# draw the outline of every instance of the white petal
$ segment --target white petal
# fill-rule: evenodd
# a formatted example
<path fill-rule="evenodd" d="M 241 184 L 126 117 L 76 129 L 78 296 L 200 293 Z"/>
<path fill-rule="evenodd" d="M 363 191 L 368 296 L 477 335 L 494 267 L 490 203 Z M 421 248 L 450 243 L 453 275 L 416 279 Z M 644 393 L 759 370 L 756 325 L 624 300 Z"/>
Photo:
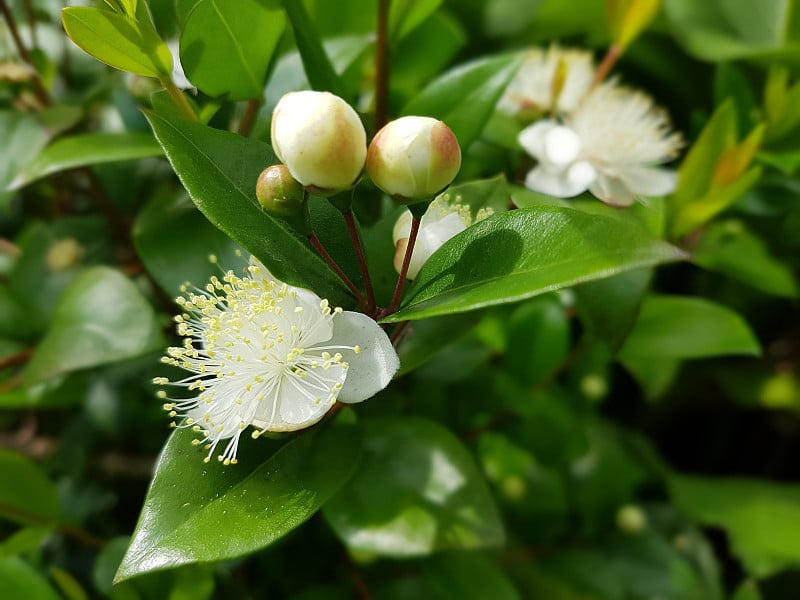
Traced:
<path fill-rule="evenodd" d="M 287 284 L 272 274 L 266 266 L 252 255 L 249 260 L 249 265 L 248 276 L 254 280 L 263 280 L 272 281 L 279 285 L 287 285 L 288 290 L 292 290 L 307 304 L 318 304 L 322 299 L 312 291 L 304 288 Z"/>
<path fill-rule="evenodd" d="M 546 135 L 554 128 L 559 127 L 558 123 L 548 120 L 541 120 L 534 123 L 521 131 L 518 136 L 518 142 L 527 153 L 541 161 L 545 160 L 546 154 L 545 150 L 546 144 Z"/>
<path fill-rule="evenodd" d="M 396 246 L 399 240 L 404 238 L 408 238 L 410 234 L 413 216 L 410 211 L 406 208 L 398 218 L 393 229 L 393 245 Z"/>
<path fill-rule="evenodd" d="M 600 173 L 595 181 L 590 187 L 590 192 L 602 201 L 610 205 L 623 207 L 632 205 L 636 199 L 634 195 L 623 180 Z"/>
<path fill-rule="evenodd" d="M 543 161 L 558 166 L 565 166 L 576 160 L 581 148 L 581 141 L 577 134 L 570 128 L 563 126 L 554 126 L 544 135 L 544 157 Z"/>
<path fill-rule="evenodd" d="M 348 403 L 360 402 L 369 398 L 387 386 L 400 366 L 399 359 L 387 335 L 374 320 L 361 313 L 345 311 L 334 319 L 334 333 L 330 345 L 354 346 L 358 345 L 361 350 L 359 354 L 347 353 L 346 357 L 349 367 L 343 387 L 337 399 L 341 402 Z"/>
<path fill-rule="evenodd" d="M 638 196 L 662 196 L 672 193 L 675 189 L 677 182 L 677 173 L 669 170 L 652 167 L 632 167 L 621 171 L 620 176 L 627 184 L 633 193 Z"/>
<path fill-rule="evenodd" d="M 525 186 L 529 189 L 556 197 L 565 198 L 574 197 L 585 191 L 587 187 L 581 177 L 570 177 L 570 169 L 565 169 L 559 170 L 547 169 L 540 165 L 529 172 L 526 177 Z"/>

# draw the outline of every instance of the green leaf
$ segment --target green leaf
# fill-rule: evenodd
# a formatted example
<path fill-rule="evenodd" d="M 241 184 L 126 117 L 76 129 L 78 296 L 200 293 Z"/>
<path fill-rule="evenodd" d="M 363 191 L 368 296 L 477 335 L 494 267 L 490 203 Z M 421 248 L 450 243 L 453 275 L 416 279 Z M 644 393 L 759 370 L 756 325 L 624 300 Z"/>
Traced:
<path fill-rule="evenodd" d="M 468 549 L 501 546 L 504 541 L 503 527 L 486 483 L 468 452 L 451 432 L 430 421 L 415 416 L 370 422 L 365 428 L 364 450 L 362 460 L 354 476 L 324 507 L 323 513 L 335 531 L 351 550 L 396 557 L 423 556 L 442 549 Z"/>
<path fill-rule="evenodd" d="M 615 352 L 620 348 L 636 322 L 640 307 L 653 275 L 652 269 L 642 269 L 619 274 L 609 278 L 580 285 L 574 288 L 577 301 L 577 307 L 583 321 L 593 336 L 607 344 L 610 350 Z"/>
<path fill-rule="evenodd" d="M 421 564 L 425 579 L 433 591 L 437 600 L 483 600 L 491 598 L 493 600 L 519 600 L 520 596 L 506 575 L 491 560 L 480 554 L 473 552 L 449 552 L 439 554 Z"/>
<path fill-rule="evenodd" d="M 49 137 L 46 131 L 34 116 L 17 111 L 3 110 L 0 113 L 0 138 L 3 142 L 0 146 L 0 211 L 7 212 L 7 201 L 14 195 L 7 193 L 7 188 L 16 175 L 30 163 L 47 143 Z"/>
<path fill-rule="evenodd" d="M 152 135 L 143 133 L 91 133 L 62 138 L 47 146 L 32 162 L 28 163 L 25 167 L 9 185 L 7 189 L 18 189 L 36 180 L 57 172 L 73 168 L 113 162 L 124 161 L 159 156 L 164 153 Z"/>
<path fill-rule="evenodd" d="M 695 264 L 719 272 L 750 285 L 766 293 L 789 298 L 797 298 L 799 291 L 797 282 L 790 267 L 770 254 L 764 241 L 745 228 L 744 224 L 739 221 L 730 220 L 725 222 L 711 224 L 693 250 Z"/>
<path fill-rule="evenodd" d="M 643 303 L 638 321 L 619 354 L 623 362 L 628 358 L 664 358 L 691 359 L 733 354 L 756 355 L 760 354 L 760 346 L 747 324 L 738 314 L 723 306 L 701 298 L 672 296 L 649 296 Z"/>
<path fill-rule="evenodd" d="M 736 109 L 733 100 L 729 99 L 716 109 L 685 157 L 680 167 L 677 188 L 670 200 L 670 208 L 677 212 L 685 206 L 706 194 L 710 187 L 715 168 L 725 149 L 736 142 L 737 120 Z"/>
<path fill-rule="evenodd" d="M 215 227 L 198 211 L 184 192 L 169 198 L 155 197 L 139 212 L 132 233 L 137 252 L 148 271 L 165 292 L 171 295 L 179 294 L 181 285 L 187 281 L 201 288 L 212 275 L 219 275 L 219 268 L 237 270 L 243 259 L 236 256 L 237 244 Z M 217 264 L 212 264 L 209 260 L 210 253 L 217 257 Z"/>
<path fill-rule="evenodd" d="M 255 183 L 260 172 L 267 166 L 278 162 L 269 146 L 257 141 L 181 119 L 169 120 L 156 113 L 148 112 L 147 117 L 172 166 L 197 206 L 210 222 L 263 262 L 275 276 L 286 282 L 307 287 L 336 304 L 350 303 L 349 296 L 343 284 L 316 253 L 307 241 L 299 237 L 287 224 L 264 213 L 259 206 L 255 197 Z"/>
<path fill-rule="evenodd" d="M 754 577 L 765 578 L 785 569 L 800 567 L 800 486 L 774 483 L 744 478 L 701 478 L 680 475 L 669 479 L 669 486 L 673 499 L 679 508 L 704 525 L 722 528 L 727 534 L 734 553 L 742 562 L 749 573 Z"/>
<path fill-rule="evenodd" d="M 426 262 L 407 294 L 400 311 L 386 318 L 387 322 L 424 318 L 454 312 L 462 312 L 497 304 L 513 302 L 582 282 L 603 278 L 629 270 L 682 259 L 684 255 L 680 250 L 662 241 L 654 239 L 639 226 L 613 218 L 587 214 L 573 209 L 541 206 L 537 208 L 520 209 L 493 216 L 474 225 L 450 240 Z"/>
<path fill-rule="evenodd" d="M 29 564 L 18 558 L 10 558 L 0 559 L 0 587 L 3 591 L 3 595 L 9 599 L 16 598 L 28 600 L 61 600 L 60 596 L 55 592 L 44 577 L 35 570 Z"/>
<path fill-rule="evenodd" d="M 522 55 L 514 54 L 474 61 L 449 71 L 431 83 L 402 109 L 401 114 L 428 116 L 442 120 L 451 128 L 457 137 L 463 151 L 467 150 L 470 145 L 479 135 L 510 80 L 514 76 L 522 61 Z"/>
<path fill-rule="evenodd" d="M 26 457 L 13 451 L 0 448 L 0 480 L 14 483 L 0 486 L 0 517 L 24 524 L 39 525 L 55 525 L 59 515 L 59 498 L 55 486 L 41 468 Z"/>
<path fill-rule="evenodd" d="M 757 583 L 753 580 L 747 580 L 737 587 L 730 600 L 763 600 Z"/>
<path fill-rule="evenodd" d="M 540 383 L 553 373 L 567 356 L 570 346 L 570 327 L 565 308 L 554 293 L 532 299 L 520 305 L 511 315 L 509 326 L 505 360 L 509 370 L 524 385 L 534 385 Z"/>
<path fill-rule="evenodd" d="M 271 544 L 309 519 L 352 474 L 357 464 L 361 445 L 361 436 L 356 426 L 333 426 L 316 428 L 293 438 L 265 460 L 258 458 L 265 441 L 241 436 L 237 464 L 226 467 L 216 461 L 206 464 L 203 459 L 205 452 L 190 443 L 196 435 L 190 429 L 178 429 L 169 439 L 155 467 L 155 474 L 130 546 L 117 573 L 116 582 L 147 572 L 191 563 L 224 560 L 246 555 Z"/>
<path fill-rule="evenodd" d="M 152 308 L 131 281 L 119 272 L 107 267 L 93 267 L 80 274 L 64 292 L 56 309 L 50 329 L 34 353 L 24 372 L 25 380 L 30 383 L 72 371 L 129 359 L 160 349 L 165 343 Z"/>
<path fill-rule="evenodd" d="M 324 49 L 320 37 L 316 31 L 302 2 L 295 0 L 281 0 L 293 30 L 296 44 L 301 56 L 305 71 L 309 82 L 314 90 L 331 92 L 339 96 L 343 95 L 343 85 Z"/>
<path fill-rule="evenodd" d="M 262 97 L 267 72 L 286 25 L 286 16 L 275 3 L 264 0 L 238 0 L 234 2 L 223 0 L 199 0 L 186 20 L 180 39 L 180 52 L 181 62 L 188 79 L 201 90 L 212 97 L 224 96 L 229 100 L 244 100 Z"/>
<path fill-rule="evenodd" d="M 140 75 L 158 78 L 170 75 L 172 67 L 172 58 L 169 50 L 153 29 L 151 23 L 141 24 L 129 17 L 106 10 L 87 7 L 68 7 L 62 10 L 62 19 L 65 30 L 74 43 L 86 52 L 102 62 L 118 69 Z"/>
<path fill-rule="evenodd" d="M 396 41 L 406 36 L 437 10 L 442 3 L 442 0 L 396 0 L 390 4 L 389 27 L 390 39 Z"/>

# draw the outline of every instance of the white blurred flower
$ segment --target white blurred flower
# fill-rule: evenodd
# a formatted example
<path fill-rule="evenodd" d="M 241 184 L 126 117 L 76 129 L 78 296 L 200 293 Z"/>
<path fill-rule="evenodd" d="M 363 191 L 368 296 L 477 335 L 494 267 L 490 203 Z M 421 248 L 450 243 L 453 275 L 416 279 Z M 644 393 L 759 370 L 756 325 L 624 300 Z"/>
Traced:
<path fill-rule="evenodd" d="M 399 359 L 389 339 L 375 321 L 363 314 L 331 307 L 312 292 L 277 281 L 262 264 L 251 258 L 247 276 L 239 277 L 227 270 L 222 279 L 213 276 L 205 291 L 189 292 L 177 300 L 186 313 L 177 317 L 178 333 L 184 338 L 182 347 L 170 347 L 162 361 L 190 372 L 184 379 L 175 382 L 159 376 L 153 382 L 199 392 L 194 398 L 169 398 L 164 390 L 158 393 L 171 417 L 184 417 L 183 427 L 190 427 L 205 437 L 195 444 L 206 444 L 208 462 L 221 440 L 229 440 L 217 459 L 226 464 L 235 463 L 240 434 L 249 426 L 254 427 L 253 438 L 267 431 L 291 431 L 305 428 L 319 421 L 336 401 L 354 403 L 368 399 L 387 385 L 399 367 Z"/>
<path fill-rule="evenodd" d="M 457 198 L 452 204 L 448 193 L 438 197 L 430 204 L 422 218 L 416 241 L 407 273 L 407 278 L 413 280 L 429 257 L 447 241 L 470 226 L 473 223 L 484 219 L 494 213 L 491 208 L 481 209 L 477 212 L 476 217 L 472 219 L 470 207 L 459 203 Z M 399 274 L 405 256 L 412 223 L 412 213 L 406 209 L 396 221 L 393 231 L 393 243 L 396 247 L 394 262 L 395 269 Z"/>
<path fill-rule="evenodd" d="M 605 203 L 627 207 L 639 197 L 658 196 L 672 193 L 676 184 L 676 173 L 657 166 L 674 158 L 682 145 L 680 133 L 672 132 L 668 115 L 646 94 L 607 82 L 593 90 L 574 112 L 564 118 L 563 123 L 548 119 L 538 121 L 522 131 L 518 137 L 520 145 L 539 162 L 527 175 L 525 185 L 530 189 L 558 197 L 573 197 L 587 190 Z"/>
<path fill-rule="evenodd" d="M 527 51 L 523 63 L 498 104 L 499 109 L 512 116 L 541 115 L 545 113 L 564 114 L 575 110 L 590 88 L 595 74 L 595 68 L 592 53 L 585 50 L 563 49 L 553 45 L 546 49 L 534 48 Z"/>

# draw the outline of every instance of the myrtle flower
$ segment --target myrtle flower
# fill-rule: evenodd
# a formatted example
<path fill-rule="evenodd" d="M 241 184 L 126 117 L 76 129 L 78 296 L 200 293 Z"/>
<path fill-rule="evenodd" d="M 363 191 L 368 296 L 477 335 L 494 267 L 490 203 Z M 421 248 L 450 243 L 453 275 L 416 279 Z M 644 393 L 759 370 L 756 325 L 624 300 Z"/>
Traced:
<path fill-rule="evenodd" d="M 602 201 L 612 205 L 629 206 L 638 197 L 665 195 L 675 190 L 676 173 L 658 166 L 675 157 L 682 144 L 681 135 L 672 131 L 668 115 L 646 94 L 607 82 L 593 90 L 574 112 L 564 118 L 563 122 L 547 119 L 538 121 L 522 131 L 518 139 L 521 146 L 539 162 L 527 175 L 525 185 L 530 189 L 558 197 L 573 197 L 587 190 Z"/>
<path fill-rule="evenodd" d="M 449 194 L 443 194 L 432 201 L 422 218 L 406 277 L 413 280 L 429 257 L 447 241 L 470 226 L 473 223 L 484 219 L 493 214 L 492 208 L 481 208 L 473 220 L 470 207 L 459 202 L 460 196 L 451 203 Z M 411 229 L 412 215 L 406 208 L 396 222 L 393 231 L 393 242 L 396 247 L 394 262 L 395 269 L 399 274 L 404 259 Z"/>
<path fill-rule="evenodd" d="M 204 290 L 184 291 L 185 296 L 177 299 L 185 313 L 176 317 L 178 333 L 184 338 L 182 347 L 170 347 L 161 362 L 185 369 L 191 374 L 176 382 L 160 376 L 153 381 L 157 384 L 175 386 L 199 394 L 190 398 L 169 398 L 164 390 L 158 393 L 171 417 L 184 419 L 182 423 L 173 422 L 173 426 L 190 427 L 204 437 L 194 443 L 206 445 L 208 461 L 221 441 L 228 440 L 218 459 L 225 464 L 235 464 L 239 437 L 251 425 L 254 439 L 266 431 L 291 431 L 305 428 L 319 421 L 337 400 L 346 403 L 360 402 L 372 396 L 387 385 L 399 367 L 399 360 L 389 339 L 376 322 L 363 314 L 334 308 L 311 291 L 278 281 L 257 259 L 251 257 L 246 276 L 240 277 L 228 270 L 221 279 L 214 276 Z"/>
<path fill-rule="evenodd" d="M 566 114 L 576 109 L 590 88 L 595 74 L 595 68 L 592 53 L 584 50 L 564 49 L 552 44 L 548 49 L 534 48 L 527 51 L 522 64 L 497 105 L 500 110 L 513 116 L 540 116 L 545 113 Z"/>

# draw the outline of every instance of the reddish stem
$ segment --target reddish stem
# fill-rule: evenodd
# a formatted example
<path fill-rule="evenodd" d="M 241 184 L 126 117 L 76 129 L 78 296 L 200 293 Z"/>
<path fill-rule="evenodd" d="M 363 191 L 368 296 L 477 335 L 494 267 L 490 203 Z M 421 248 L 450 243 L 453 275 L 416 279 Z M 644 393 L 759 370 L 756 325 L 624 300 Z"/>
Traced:
<path fill-rule="evenodd" d="M 412 218 L 411 228 L 404 258 L 393 296 L 388 308 L 381 314 L 381 318 L 393 313 L 397 310 L 404 286 L 420 225 L 421 218 L 414 215 Z"/>
<path fill-rule="evenodd" d="M 308 234 L 308 238 L 310 242 L 323 259 L 345 284 L 357 300 L 361 306 L 366 306 L 367 301 L 358 289 L 344 272 L 338 264 L 329 254 L 322 244 L 318 237 L 313 232 Z"/>
<path fill-rule="evenodd" d="M 621 48 L 616 44 L 612 44 L 609 48 L 603 60 L 599 66 L 595 74 L 591 84 L 590 89 L 593 88 L 599 84 L 606 78 L 621 56 L 622 54 Z"/>
<path fill-rule="evenodd" d="M 362 244 L 360 239 L 352 210 L 347 210 L 343 214 L 358 260 L 366 291 L 367 309 L 367 314 L 371 314 L 375 311 L 376 305 L 373 287 L 366 258 Z"/>

